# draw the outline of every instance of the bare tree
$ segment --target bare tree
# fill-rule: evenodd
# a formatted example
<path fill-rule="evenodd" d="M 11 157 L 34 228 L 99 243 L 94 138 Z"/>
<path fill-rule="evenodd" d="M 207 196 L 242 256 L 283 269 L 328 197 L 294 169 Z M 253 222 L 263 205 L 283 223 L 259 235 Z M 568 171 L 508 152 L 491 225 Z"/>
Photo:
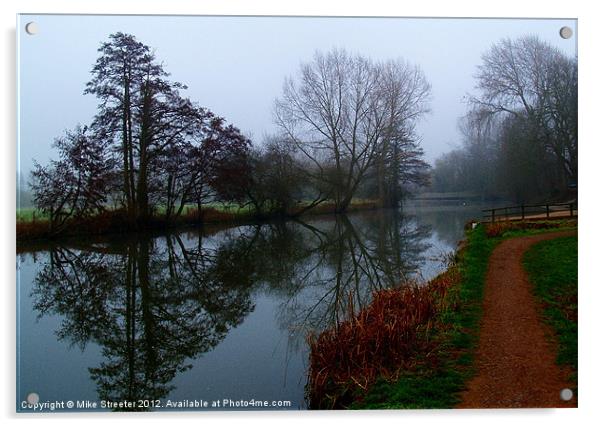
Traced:
<path fill-rule="evenodd" d="M 49 216 L 50 232 L 60 232 L 69 219 L 91 216 L 104 210 L 114 181 L 114 165 L 112 160 L 107 156 L 106 143 L 89 135 L 86 127 L 82 128 L 78 126 L 72 131 L 66 132 L 65 137 L 55 139 L 54 146 L 59 151 L 59 160 L 52 160 L 48 166 L 42 166 L 36 163 L 30 178 L 30 184 L 33 194 L 34 203 L 37 208 Z"/>
<path fill-rule="evenodd" d="M 122 177 L 121 195 L 131 225 L 143 225 L 147 223 L 160 205 L 165 206 L 167 219 L 179 216 L 187 203 L 196 203 L 200 212 L 200 205 L 208 196 L 210 184 L 217 184 L 218 176 L 234 178 L 235 171 L 230 160 L 226 169 L 225 157 L 247 150 L 250 141 L 241 135 L 239 130 L 230 125 L 225 125 L 225 120 L 216 116 L 210 111 L 197 105 L 180 93 L 186 86 L 168 79 L 169 75 L 149 47 L 141 43 L 132 35 L 121 33 L 111 34 L 108 42 L 102 44 L 99 50 L 100 54 L 92 71 L 85 93 L 96 95 L 100 101 L 98 112 L 92 126 L 99 138 L 109 141 L 120 164 L 119 171 Z"/>
<path fill-rule="evenodd" d="M 484 55 L 476 76 L 479 95 L 471 98 L 472 108 L 459 122 L 463 139 L 461 147 L 437 160 L 434 173 L 434 188 L 441 191 L 473 191 L 486 198 L 497 197 L 509 197 L 518 202 L 540 201 L 567 196 L 567 184 L 577 184 L 577 61 L 535 37 L 525 37 L 514 40 L 505 39 L 494 45 Z"/>
<path fill-rule="evenodd" d="M 166 219 L 179 217 L 188 203 L 196 205 L 198 215 L 201 216 L 201 205 L 207 201 L 220 197 L 225 200 L 232 199 L 224 192 L 217 192 L 227 186 L 240 186 L 241 181 L 245 181 L 247 177 L 244 162 L 249 150 L 251 143 L 249 139 L 243 136 L 239 130 L 231 125 L 226 125 L 224 119 L 214 116 L 211 112 L 203 111 L 199 115 L 194 131 L 189 138 L 183 139 L 179 144 L 171 146 L 161 157 L 162 163 L 156 170 L 163 171 L 166 176 L 161 179 L 164 188 L 161 192 L 161 203 L 166 206 Z M 242 158 L 244 165 L 236 165 L 237 161 Z"/>
<path fill-rule="evenodd" d="M 282 96 L 276 102 L 275 110 L 276 122 L 284 134 L 313 165 L 312 171 L 317 180 L 327 184 L 328 194 L 334 201 L 337 213 L 347 209 L 358 187 L 378 157 L 385 139 L 391 139 L 391 127 L 420 114 L 416 98 L 429 91 L 421 73 L 402 63 L 377 64 L 364 57 L 351 55 L 343 50 L 335 49 L 325 54 L 316 52 L 312 62 L 303 64 L 296 80 L 288 78 L 285 82 Z M 414 75 L 421 84 L 413 85 L 410 81 Z M 403 76 L 395 75 L 399 70 L 407 73 Z M 392 88 L 398 92 L 388 92 Z"/>
<path fill-rule="evenodd" d="M 515 40 L 505 39 L 496 44 L 482 57 L 483 61 L 477 73 L 477 88 L 481 92 L 480 96 L 472 98 L 472 102 L 478 109 L 487 111 L 491 114 L 509 114 L 516 118 L 523 117 L 531 123 L 531 127 L 536 130 L 534 140 L 555 156 L 559 167 L 564 171 L 566 180 L 577 183 L 577 58 L 569 58 L 557 49 L 535 37 L 529 36 Z"/>
<path fill-rule="evenodd" d="M 376 167 L 379 199 L 384 206 L 398 206 L 403 196 L 404 186 L 410 184 L 425 185 L 429 182 L 428 165 L 422 158 L 424 154 L 415 131 L 415 126 L 418 120 L 429 111 L 430 86 L 420 68 L 402 60 L 390 60 L 378 65 L 380 70 L 379 83 L 379 97 L 384 100 L 384 106 L 387 116 L 385 124 L 385 129 L 378 154 Z"/>
<path fill-rule="evenodd" d="M 102 44 L 98 51 L 100 55 L 92 71 L 93 78 L 88 83 L 84 93 L 94 94 L 100 99 L 99 112 L 95 121 L 95 126 L 102 138 L 119 138 L 120 142 L 119 154 L 122 162 L 123 190 L 127 210 L 131 220 L 135 219 L 136 215 L 135 174 L 134 147 L 135 141 L 134 128 L 134 110 L 137 105 L 141 105 L 140 99 L 145 77 L 144 64 L 150 65 L 154 59 L 149 47 L 137 41 L 133 36 L 122 33 L 118 33 L 110 35 L 110 41 Z M 162 70 L 153 69 L 153 74 L 165 74 Z"/>
<path fill-rule="evenodd" d="M 578 68 L 576 59 L 563 58 L 554 63 L 549 71 L 549 95 L 547 101 L 547 108 L 545 116 L 547 126 L 550 130 L 547 146 L 554 154 L 561 167 L 564 171 L 570 183 L 577 184 L 578 174 L 578 96 Z"/>
<path fill-rule="evenodd" d="M 151 182 L 156 174 L 156 164 L 161 162 L 160 157 L 194 133 L 197 126 L 205 119 L 206 111 L 180 95 L 179 90 L 187 88 L 180 83 L 167 80 L 168 74 L 158 62 L 149 47 L 139 42 L 132 35 L 118 33 L 110 35 L 110 41 L 102 44 L 99 50 L 100 55 L 92 71 L 92 79 L 88 83 L 85 93 L 96 95 L 101 102 L 93 126 L 98 135 L 115 142 L 116 149 L 122 165 L 123 189 L 128 215 L 131 223 L 146 223 L 151 215 L 153 194 Z"/>

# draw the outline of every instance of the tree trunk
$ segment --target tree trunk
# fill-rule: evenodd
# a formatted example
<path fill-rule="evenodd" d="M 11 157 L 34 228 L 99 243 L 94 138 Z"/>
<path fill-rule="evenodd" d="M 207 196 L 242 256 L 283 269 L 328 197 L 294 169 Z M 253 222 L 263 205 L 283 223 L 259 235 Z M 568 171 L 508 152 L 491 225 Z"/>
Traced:
<path fill-rule="evenodd" d="M 122 114 L 122 149 L 123 171 L 124 192 L 126 199 L 126 208 L 129 221 L 133 223 L 135 219 L 133 207 L 134 207 L 132 196 L 130 161 L 129 155 L 131 144 L 129 137 L 130 106 L 129 83 L 127 76 L 124 69 L 124 98 Z"/>
<path fill-rule="evenodd" d="M 150 219 L 149 207 L 148 198 L 148 165 L 145 156 L 141 156 L 140 160 L 140 164 L 138 182 L 137 190 L 138 222 L 141 224 L 147 224 Z"/>
<path fill-rule="evenodd" d="M 343 213 L 347 212 L 347 211 L 352 199 L 352 194 L 349 194 L 346 196 L 335 205 L 335 213 Z"/>
<path fill-rule="evenodd" d="M 139 152 L 139 164 L 138 179 L 136 195 L 138 211 L 137 214 L 138 224 L 147 224 L 150 219 L 149 205 L 148 200 L 148 184 L 149 150 L 149 143 L 152 121 L 151 115 L 152 93 L 151 89 L 146 82 L 144 89 L 144 95 Z"/>

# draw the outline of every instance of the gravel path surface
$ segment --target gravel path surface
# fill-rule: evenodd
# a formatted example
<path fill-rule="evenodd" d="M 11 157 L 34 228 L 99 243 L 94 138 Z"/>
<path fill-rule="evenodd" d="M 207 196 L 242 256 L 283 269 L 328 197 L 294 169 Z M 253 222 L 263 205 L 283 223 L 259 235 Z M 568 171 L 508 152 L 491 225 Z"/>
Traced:
<path fill-rule="evenodd" d="M 521 263 L 524 253 L 532 244 L 544 240 L 571 235 L 576 232 L 557 232 L 506 240 L 495 248 L 490 259 L 485 283 L 483 313 L 480 336 L 476 354 L 477 375 L 468 383 L 468 389 L 463 393 L 460 408 L 530 408 L 553 407 L 576 407 L 575 398 L 567 402 L 560 398 L 561 390 L 572 386 L 567 382 L 568 372 L 555 364 L 556 350 L 546 334 L 550 332 L 541 320 L 539 308 L 531 292 L 531 287 Z"/>

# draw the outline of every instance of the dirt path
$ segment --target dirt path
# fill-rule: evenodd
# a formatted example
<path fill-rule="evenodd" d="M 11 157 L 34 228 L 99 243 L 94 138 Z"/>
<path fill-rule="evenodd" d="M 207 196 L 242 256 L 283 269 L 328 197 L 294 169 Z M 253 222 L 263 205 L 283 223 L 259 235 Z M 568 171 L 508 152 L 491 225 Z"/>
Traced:
<path fill-rule="evenodd" d="M 568 402 L 561 400 L 559 391 L 571 385 L 565 380 L 569 374 L 555 364 L 556 352 L 552 344 L 546 340 L 546 330 L 538 314 L 538 306 L 531 292 L 531 288 L 521 262 L 524 253 L 533 244 L 539 241 L 575 234 L 574 232 L 557 232 L 506 240 L 495 248 L 490 259 L 486 279 L 481 332 L 476 355 L 477 374 L 468 384 L 468 389 L 463 393 L 460 408 L 575 407 L 575 398 Z"/>

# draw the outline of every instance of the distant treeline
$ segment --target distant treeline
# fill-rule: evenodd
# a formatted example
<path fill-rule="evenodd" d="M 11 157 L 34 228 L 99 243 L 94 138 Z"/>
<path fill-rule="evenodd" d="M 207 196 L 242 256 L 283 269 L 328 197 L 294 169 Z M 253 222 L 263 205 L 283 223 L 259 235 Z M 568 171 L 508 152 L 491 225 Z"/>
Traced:
<path fill-rule="evenodd" d="M 89 125 L 79 125 L 54 141 L 59 158 L 46 165 L 35 164 L 29 180 L 35 206 L 47 216 L 51 233 L 59 233 L 73 223 L 114 212 L 132 228 L 148 226 L 160 218 L 163 223 L 176 223 L 192 204 L 199 213 L 204 204 L 218 202 L 249 206 L 257 217 L 300 214 L 325 202 L 333 204 L 335 212 L 346 212 L 353 198 L 369 195 L 383 206 L 397 206 L 407 189 L 428 183 L 428 166 L 423 160 L 423 153 L 414 130 L 415 124 L 428 109 L 430 86 L 419 68 L 402 60 L 378 62 L 340 50 L 315 54 L 313 60 L 302 65 L 298 75 L 286 80 L 282 95 L 275 103 L 274 114 L 278 132 L 257 145 L 224 119 L 182 95 L 185 85 L 172 81 L 149 47 L 127 34 L 116 33 L 103 43 L 84 93 L 96 96 L 99 102 L 96 115 Z"/>
<path fill-rule="evenodd" d="M 33 201 L 33 196 L 29 190 L 26 184 L 26 180 L 21 173 L 18 173 L 16 177 L 17 187 L 16 198 L 17 196 L 17 208 L 19 209 L 26 208 L 30 208 L 34 206 Z"/>
<path fill-rule="evenodd" d="M 521 203 L 575 197 L 577 184 L 577 58 L 571 58 L 536 37 L 525 37 L 515 40 L 502 40 L 484 54 L 476 76 L 479 94 L 470 98 L 470 111 L 459 123 L 464 138 L 460 147 L 442 156 L 435 162 L 432 185 L 434 192 L 473 191 L 486 198 L 503 197 Z"/>

